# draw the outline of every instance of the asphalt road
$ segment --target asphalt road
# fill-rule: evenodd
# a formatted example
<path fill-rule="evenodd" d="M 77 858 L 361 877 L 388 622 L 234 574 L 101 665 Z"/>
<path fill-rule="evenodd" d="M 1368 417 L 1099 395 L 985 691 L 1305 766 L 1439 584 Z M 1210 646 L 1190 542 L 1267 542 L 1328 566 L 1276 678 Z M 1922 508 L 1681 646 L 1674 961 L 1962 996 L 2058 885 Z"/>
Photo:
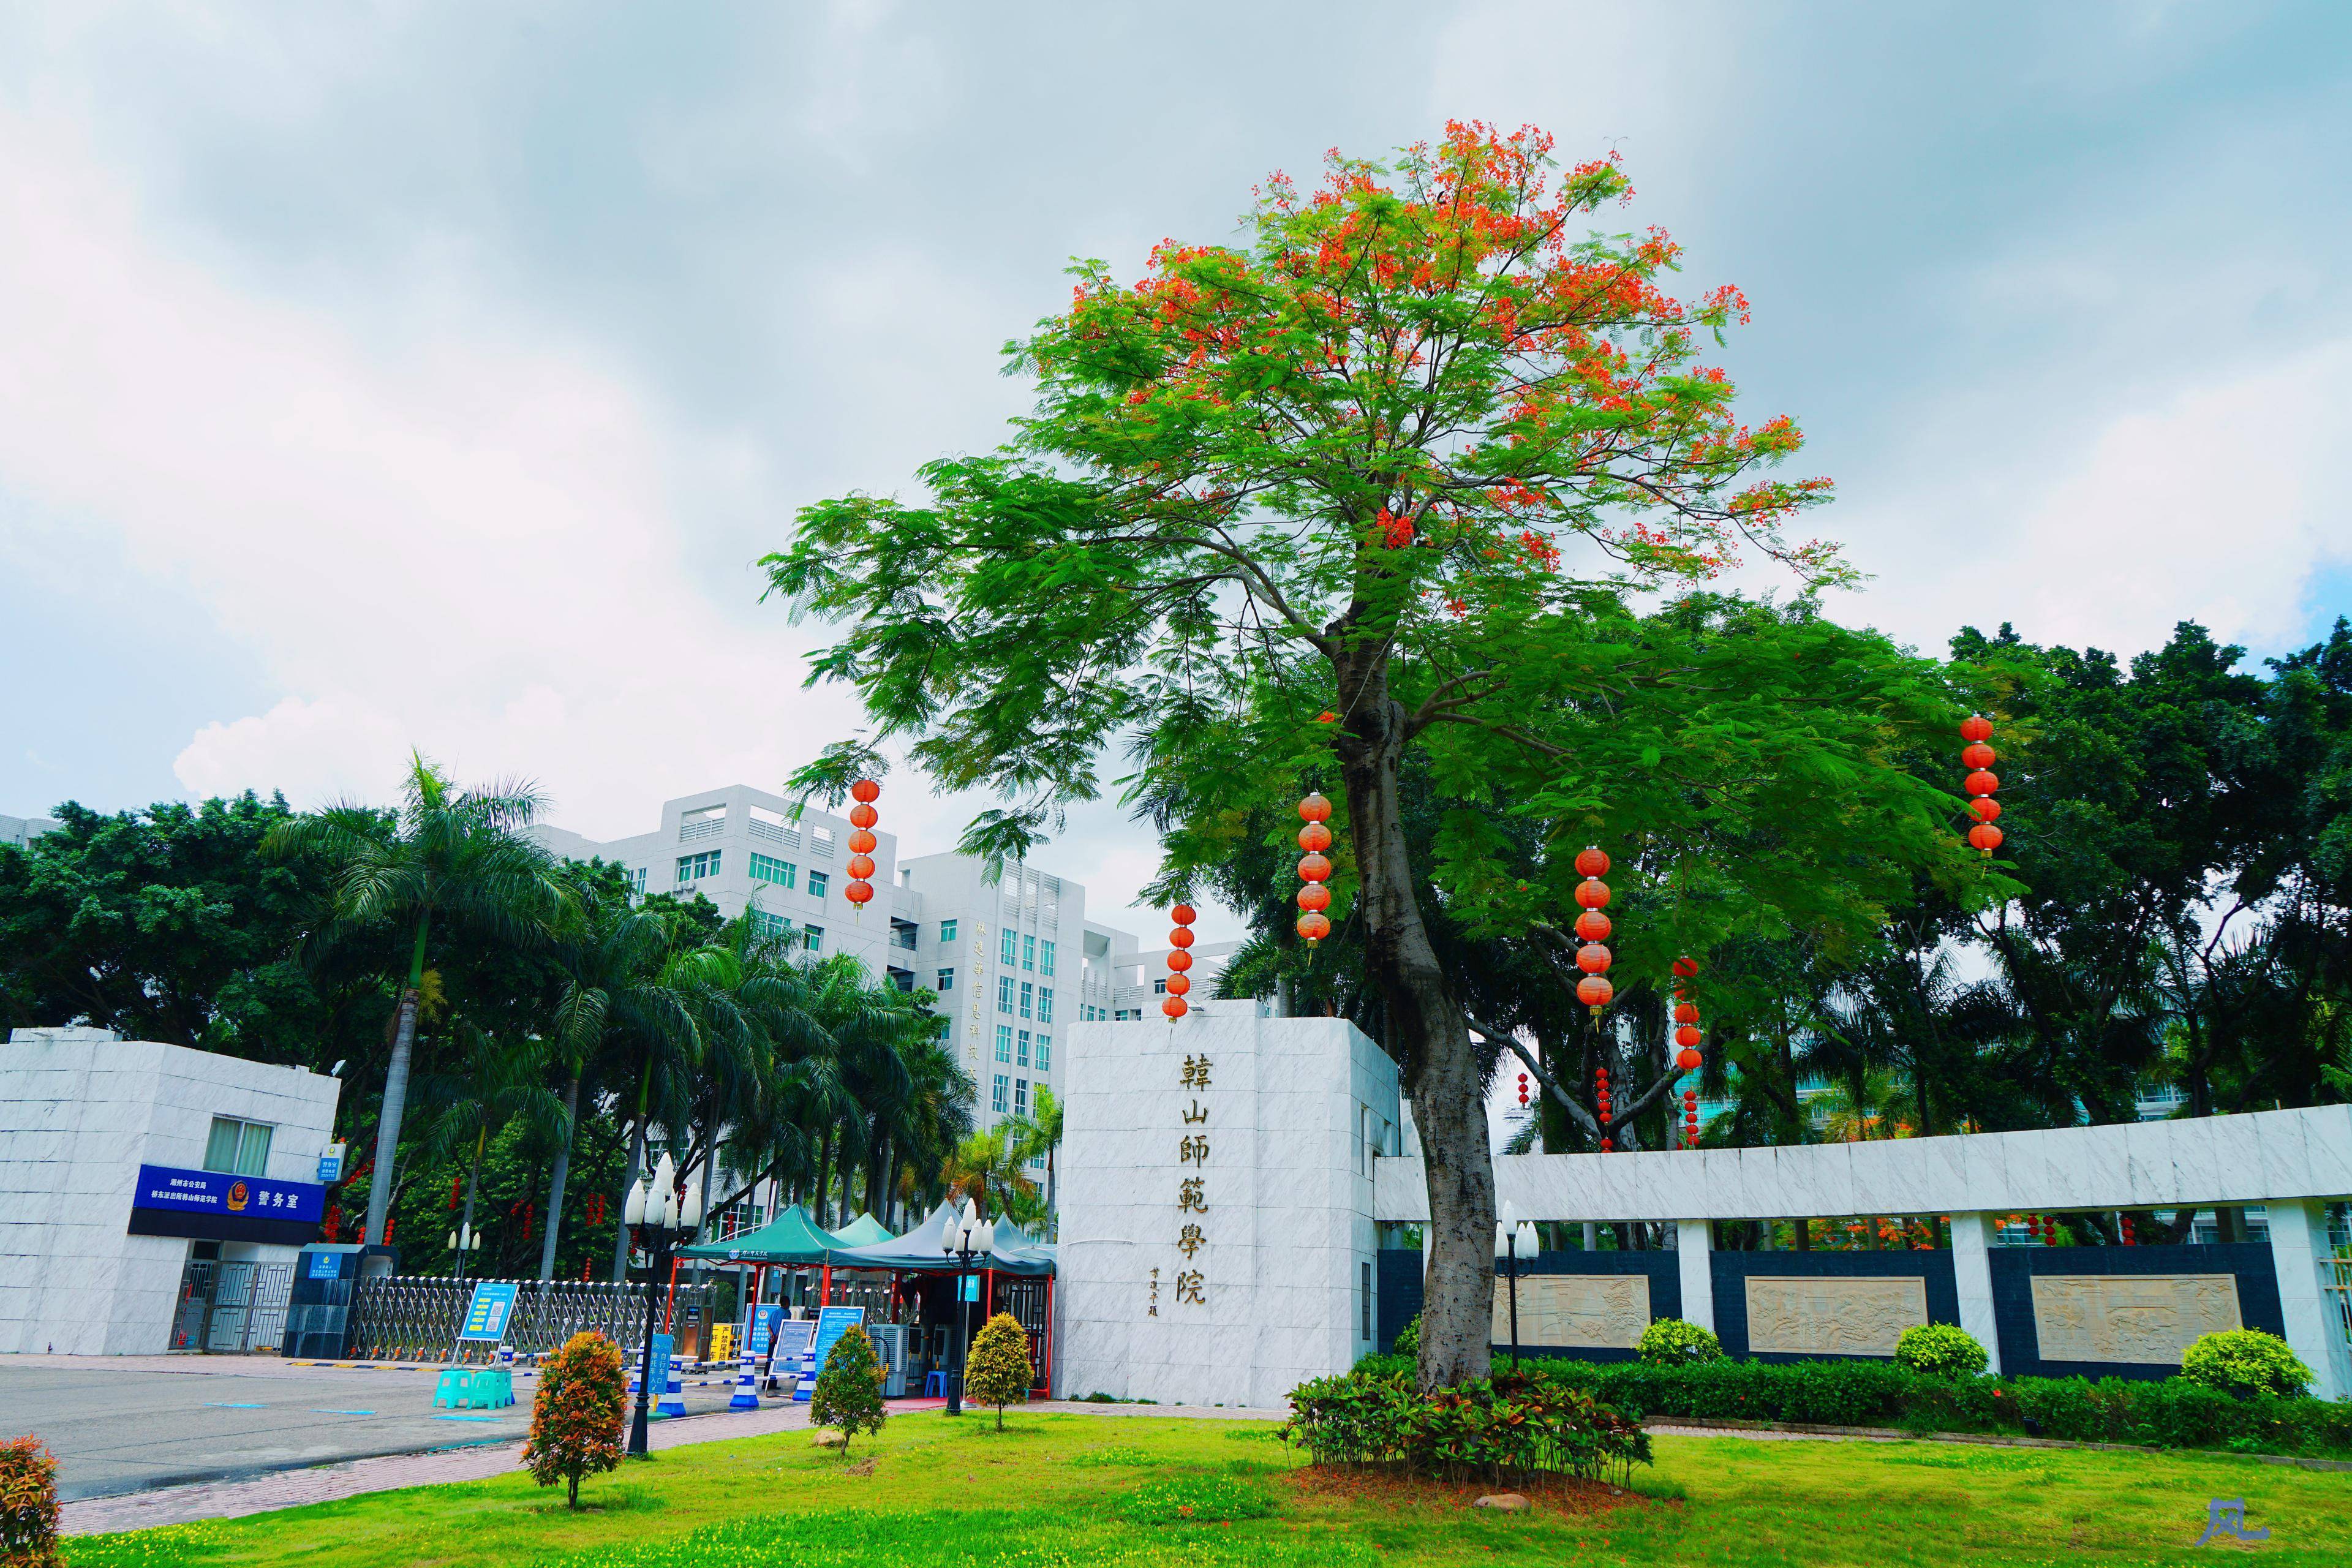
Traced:
<path fill-rule="evenodd" d="M 35 1433 L 58 1456 L 62 1500 L 110 1496 L 188 1481 L 236 1479 L 353 1458 L 514 1441 L 525 1436 L 535 1383 L 526 1372 L 515 1375 L 517 1405 L 499 1410 L 448 1411 L 431 1407 L 437 1368 L 366 1370 L 281 1363 L 273 1358 L 206 1356 L 112 1358 L 0 1356 L 0 1437 Z M 690 1415 L 725 1408 L 730 1390 L 719 1383 L 697 1387 L 689 1376 L 684 1393 Z"/>

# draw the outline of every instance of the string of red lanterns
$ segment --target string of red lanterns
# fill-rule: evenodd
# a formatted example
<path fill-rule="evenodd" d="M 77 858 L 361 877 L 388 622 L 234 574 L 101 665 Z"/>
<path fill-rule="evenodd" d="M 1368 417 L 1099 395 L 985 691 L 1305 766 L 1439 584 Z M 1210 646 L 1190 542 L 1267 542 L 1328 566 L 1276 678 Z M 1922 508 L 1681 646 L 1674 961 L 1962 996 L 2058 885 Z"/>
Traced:
<path fill-rule="evenodd" d="M 1612 1104 L 1608 1071 L 1605 1065 L 1595 1068 L 1595 1089 L 1597 1115 L 1601 1132 L 1601 1148 L 1603 1152 L 1613 1152 Z"/>
<path fill-rule="evenodd" d="M 1190 928 L 1198 916 L 1195 910 L 1187 903 L 1180 902 L 1170 910 L 1173 927 L 1170 934 L 1170 948 L 1167 963 L 1170 973 L 1164 983 L 1166 995 L 1161 1006 L 1162 1013 L 1172 1021 L 1183 1017 L 1190 1009 L 1185 998 L 1192 985 L 1187 973 L 1192 965 L 1193 960 L 1189 949 L 1194 944 L 1194 934 Z"/>
<path fill-rule="evenodd" d="M 1323 852 L 1331 847 L 1332 836 L 1327 823 L 1333 808 L 1330 801 L 1318 791 L 1307 794 L 1297 807 L 1304 825 L 1297 837 L 1303 854 L 1297 869 L 1304 884 L 1297 893 L 1297 902 L 1302 912 L 1296 925 L 1298 935 L 1312 946 L 1329 934 L 1330 923 L 1325 912 L 1330 902 L 1330 892 L 1326 884 L 1334 868 Z"/>
<path fill-rule="evenodd" d="M 1518 1102 L 1522 1110 L 1529 1105 L 1529 1079 L 1528 1074 L 1523 1071 L 1517 1074 L 1517 1086 Z"/>
<path fill-rule="evenodd" d="M 1979 715 L 1971 715 L 1961 723 L 1960 732 L 1966 743 L 1960 760 L 1970 771 L 1963 784 L 1971 797 L 1970 807 L 1979 820 L 1969 829 L 1968 841 L 1989 859 L 2003 840 L 2003 832 L 1993 824 L 2001 813 L 2001 805 L 1993 797 L 1999 787 L 1999 778 L 1989 770 L 1999 758 L 1994 749 L 1986 743 L 1994 731 L 1990 721 Z"/>
<path fill-rule="evenodd" d="M 844 889 L 844 897 L 855 906 L 861 920 L 864 906 L 875 897 L 870 879 L 877 868 L 872 856 L 879 842 L 871 830 L 878 821 L 878 812 L 873 803 L 879 797 L 880 784 L 872 779 L 862 779 L 852 784 L 850 792 L 856 803 L 848 815 L 853 829 L 847 840 L 851 853 L 845 868 L 850 879 Z"/>
<path fill-rule="evenodd" d="M 1613 984 L 1605 977 L 1613 957 L 1604 942 L 1613 926 L 1603 911 L 1612 897 L 1608 884 L 1601 879 L 1612 864 L 1608 855 L 1595 847 L 1589 847 L 1576 857 L 1575 867 L 1584 879 L 1577 886 L 1574 896 L 1581 910 L 1574 928 L 1582 943 L 1575 957 L 1585 976 L 1578 983 L 1577 994 L 1596 1019 L 1613 996 Z"/>
<path fill-rule="evenodd" d="M 1703 1038 L 1698 1008 L 1686 984 L 1698 972 L 1697 961 L 1684 955 L 1673 963 L 1676 1056 L 1675 1066 L 1682 1074 L 1697 1070 L 1704 1061 L 1700 1047 Z M 1683 1093 L 1685 1146 L 1696 1144 L 1699 1128 L 1696 1088 L 1686 1088 Z"/>

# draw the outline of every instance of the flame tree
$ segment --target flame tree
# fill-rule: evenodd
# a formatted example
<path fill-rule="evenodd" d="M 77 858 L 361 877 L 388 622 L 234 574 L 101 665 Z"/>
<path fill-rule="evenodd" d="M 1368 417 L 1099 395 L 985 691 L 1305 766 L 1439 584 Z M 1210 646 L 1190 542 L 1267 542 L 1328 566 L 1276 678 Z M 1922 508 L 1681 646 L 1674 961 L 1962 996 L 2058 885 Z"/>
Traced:
<path fill-rule="evenodd" d="M 1699 357 L 1747 309 L 1735 289 L 1684 299 L 1664 289 L 1679 253 L 1668 237 L 1587 234 L 1591 216 L 1631 195 L 1613 158 L 1557 173 L 1543 133 L 1460 124 L 1383 163 L 1339 156 L 1311 195 L 1277 174 L 1257 192 L 1244 247 L 1161 243 L 1134 285 L 1083 261 L 1067 307 L 1007 352 L 1037 383 L 1037 404 L 1004 449 L 925 466 L 929 505 L 858 495 L 804 507 L 790 547 L 764 560 L 772 596 L 845 626 L 810 677 L 854 683 L 873 723 L 797 775 L 799 788 L 835 795 L 896 742 L 943 787 L 990 789 L 1011 803 L 974 819 L 963 847 L 992 858 L 1024 853 L 1055 826 L 1065 803 L 1098 795 L 1105 746 L 1124 740 L 1138 761 L 1129 795 L 1168 797 L 1188 768 L 1275 799 L 1313 781 L 1343 799 L 1341 914 L 1411 1096 L 1426 1165 L 1433 1237 L 1420 1362 L 1425 1386 L 1482 1375 L 1486 1370 L 1495 1191 L 1481 1093 L 1490 1064 L 1430 936 L 1431 868 L 1412 863 L 1402 798 L 1412 771 L 1434 767 L 1507 783 L 1580 830 L 1604 819 L 1612 786 L 1580 761 L 1579 726 L 1614 708 L 1640 716 L 1610 747 L 1651 756 L 1648 783 L 1670 776 L 1687 704 L 1715 699 L 1682 654 L 1733 640 L 1696 631 L 1679 650 L 1605 639 L 1633 593 L 1684 594 L 1747 553 L 1783 563 L 1803 592 L 1852 576 L 1832 548 L 1782 533 L 1829 482 L 1772 476 L 1801 438 L 1790 419 L 1741 423 L 1728 376 Z M 1799 749 L 1854 778 L 1885 733 L 1879 696 L 1846 691 Z M 1172 824 L 1165 892 L 1186 888 L 1216 841 L 1202 819 L 1248 801 L 1193 786 L 1192 821 Z M 1542 879 L 1500 879 L 1474 842 L 1458 859 L 1496 921 L 1543 890 Z M 1921 795 L 1888 806 L 1915 838 L 1937 812 Z M 1722 800 L 1744 787 L 1736 758 L 1720 763 Z M 1817 806 L 1836 792 L 1828 770 L 1813 773 Z"/>

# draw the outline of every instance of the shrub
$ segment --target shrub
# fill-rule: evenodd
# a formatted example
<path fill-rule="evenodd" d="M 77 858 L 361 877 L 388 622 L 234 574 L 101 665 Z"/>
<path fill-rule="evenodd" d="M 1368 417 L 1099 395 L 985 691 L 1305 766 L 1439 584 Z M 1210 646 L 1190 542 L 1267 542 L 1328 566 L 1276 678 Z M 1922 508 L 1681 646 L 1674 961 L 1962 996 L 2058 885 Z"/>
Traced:
<path fill-rule="evenodd" d="M 1643 1332 L 1636 1347 L 1642 1362 L 1656 1364 L 1678 1364 L 1721 1360 L 1724 1354 L 1717 1336 L 1709 1329 L 1683 1320 L 1671 1318 L 1654 1321 Z"/>
<path fill-rule="evenodd" d="M 1478 1380 L 1422 1395 L 1407 1375 L 1360 1371 L 1302 1384 L 1289 1394 L 1293 1415 L 1279 1435 L 1304 1447 L 1317 1464 L 1394 1464 L 1412 1474 L 1525 1483 L 1549 1475 L 1597 1479 L 1627 1474 L 1634 1463 L 1651 1463 L 1650 1440 L 1636 1422 L 1557 1379 L 1536 1373 Z"/>
<path fill-rule="evenodd" d="M 58 1568 L 63 1561 L 58 1551 L 58 1508 L 56 1486 L 57 1460 L 37 1436 L 29 1436 L 0 1444 L 0 1568 Z"/>
<path fill-rule="evenodd" d="M 1003 1430 L 1003 1409 L 1006 1403 L 1025 1401 L 1035 1378 L 1025 1331 L 1011 1313 L 1000 1312 L 990 1319 L 971 1343 L 967 1363 L 964 1391 L 966 1398 L 996 1406 L 998 1430 Z"/>
<path fill-rule="evenodd" d="M 1422 1316 L 1417 1312 L 1396 1335 L 1391 1345 L 1390 1353 L 1411 1358 L 1417 1358 L 1421 1334 Z"/>
<path fill-rule="evenodd" d="M 1955 1324 L 1929 1323 L 1907 1327 L 1897 1338 L 1895 1360 L 1911 1370 L 1923 1374 L 1953 1378 L 1972 1377 L 1983 1373 L 1990 1362 L 1986 1350 L 1977 1340 Z"/>
<path fill-rule="evenodd" d="M 878 1433 L 887 1417 L 882 1395 L 884 1375 L 871 1340 L 861 1326 L 851 1324 L 833 1344 L 811 1395 L 811 1423 L 840 1430 L 845 1435 L 841 1449 L 845 1457 L 857 1432 Z"/>
<path fill-rule="evenodd" d="M 2183 1356 L 2182 1378 L 2231 1394 L 2297 1396 L 2306 1393 L 2314 1375 L 2282 1338 L 2263 1331 L 2242 1329 L 2208 1332 L 2190 1345 Z"/>
<path fill-rule="evenodd" d="M 1225 1478 L 1211 1476 L 1171 1479 L 1151 1483 L 1120 1500 L 1118 1512 L 1130 1522 L 1159 1525 L 1227 1521 L 1265 1517 L 1274 1512 L 1272 1501 L 1263 1488 Z"/>
<path fill-rule="evenodd" d="M 541 1486 L 551 1486 L 560 1478 L 567 1482 L 567 1506 L 577 1510 L 580 1481 L 585 1475 L 613 1470 L 619 1466 L 626 1391 L 623 1352 L 615 1342 L 592 1331 L 574 1334 L 542 1364 L 523 1462 Z"/>

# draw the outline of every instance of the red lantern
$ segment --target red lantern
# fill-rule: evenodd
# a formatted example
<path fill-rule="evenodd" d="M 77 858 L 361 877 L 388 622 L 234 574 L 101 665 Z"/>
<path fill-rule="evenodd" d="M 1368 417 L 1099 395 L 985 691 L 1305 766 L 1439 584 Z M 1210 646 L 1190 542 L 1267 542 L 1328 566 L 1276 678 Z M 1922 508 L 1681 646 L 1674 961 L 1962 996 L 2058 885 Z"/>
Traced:
<path fill-rule="evenodd" d="M 1328 909 L 1331 896 L 1328 888 L 1318 883 L 1310 883 L 1302 887 L 1297 894 L 1297 901 L 1299 908 L 1305 910 L 1318 911 Z"/>
<path fill-rule="evenodd" d="M 1612 956 L 1609 949 L 1601 943 L 1592 942 L 1580 948 L 1576 956 L 1578 966 L 1589 974 L 1597 975 L 1605 973 L 1611 965 Z"/>
<path fill-rule="evenodd" d="M 1971 716 L 1964 721 L 1960 727 L 1960 732 L 1964 739 L 1973 743 L 1989 740 L 1993 729 L 1990 721 L 1979 716 Z"/>
<path fill-rule="evenodd" d="M 861 853 L 851 855 L 845 864 L 845 868 L 849 877 L 855 879 L 863 880 L 870 879 L 876 871 L 876 863 L 870 856 Z"/>
<path fill-rule="evenodd" d="M 1297 808 L 1299 815 L 1303 821 L 1318 823 L 1326 821 L 1331 816 L 1332 808 L 1331 802 L 1318 792 L 1312 792 L 1301 800 Z"/>
<path fill-rule="evenodd" d="M 1580 876 L 1587 878 L 1599 878 L 1606 875 L 1612 864 L 1610 857 L 1596 847 L 1590 847 L 1577 855 L 1574 861 L 1575 868 Z"/>
<path fill-rule="evenodd" d="M 1528 1077 L 1524 1071 L 1517 1075 L 1517 1089 L 1519 1104 L 1523 1107 L 1528 1105 Z"/>
<path fill-rule="evenodd" d="M 1597 910 L 1587 910 L 1579 916 L 1574 926 L 1575 934 L 1586 942 L 1603 942 L 1611 933 L 1613 924 L 1607 916 Z"/>
<path fill-rule="evenodd" d="M 878 841 L 874 834 L 863 828 L 855 828 L 848 836 L 846 842 L 850 852 L 858 855 L 871 855 L 878 846 Z"/>
<path fill-rule="evenodd" d="M 2002 807 L 1999 801 L 1990 796 L 1980 796 L 1971 800 L 1970 805 L 1980 820 L 1987 823 L 1994 821 L 2001 815 Z"/>
<path fill-rule="evenodd" d="M 1181 997 L 1171 995 L 1165 998 L 1161 1005 L 1162 1013 L 1171 1020 L 1182 1017 L 1188 1012 L 1188 1005 Z"/>
<path fill-rule="evenodd" d="M 1577 984 L 1578 998 L 1596 1014 L 1609 1004 L 1613 994 L 1613 986 L 1605 977 L 1596 974 L 1589 974 Z"/>
<path fill-rule="evenodd" d="M 1191 987 L 1191 982 L 1185 974 L 1179 973 L 1169 975 L 1164 982 L 1165 990 L 1168 994 L 1180 996 L 1188 994 Z"/>
<path fill-rule="evenodd" d="M 1328 858 L 1319 853 L 1310 852 L 1302 858 L 1297 865 L 1297 874 L 1303 880 L 1318 883 L 1327 880 L 1332 873 L 1332 866 Z"/>
<path fill-rule="evenodd" d="M 1296 928 L 1300 937 L 1311 944 L 1318 942 L 1328 935 L 1331 928 L 1328 917 L 1318 911 L 1308 911 L 1298 918 Z"/>
<path fill-rule="evenodd" d="M 1969 830 L 1969 842 L 1988 856 L 1999 847 L 2005 837 L 2000 829 L 1989 824 L 1980 823 Z"/>
<path fill-rule="evenodd" d="M 1190 929 L 1179 926 L 1171 931 L 1169 938 L 1171 948 L 1180 949 L 1188 949 L 1195 944 L 1195 936 Z"/>
<path fill-rule="evenodd" d="M 1678 1046 L 1686 1048 L 1695 1048 L 1700 1045 L 1702 1038 L 1702 1031 L 1694 1025 L 1685 1025 L 1677 1027 L 1675 1031 L 1675 1039 Z"/>
<path fill-rule="evenodd" d="M 870 883 L 863 880 L 854 880 L 845 885 L 844 897 L 854 905 L 862 907 L 874 898 L 874 889 Z"/>
<path fill-rule="evenodd" d="M 1697 1007 L 1693 1004 L 1686 1002 L 1680 1002 L 1675 1008 L 1674 1016 L 1676 1023 L 1685 1025 L 1696 1024 L 1699 1016 Z"/>
<path fill-rule="evenodd" d="M 1972 769 L 1989 769 L 1997 760 L 1997 754 L 1993 748 L 1982 743 L 1974 743 L 1964 748 L 1962 754 L 1963 765 Z"/>
<path fill-rule="evenodd" d="M 864 779 L 852 784 L 849 792 L 855 800 L 861 803 L 872 803 L 877 799 L 881 790 L 878 783 L 870 779 Z"/>
<path fill-rule="evenodd" d="M 1675 959 L 1672 967 L 1672 972 L 1675 976 L 1685 978 L 1695 976 L 1698 972 L 1698 966 L 1696 960 L 1685 956 Z"/>
<path fill-rule="evenodd" d="M 873 805 L 862 803 L 853 806 L 849 814 L 849 818 L 854 827 L 870 829 L 878 822 L 878 813 Z"/>
<path fill-rule="evenodd" d="M 1601 1142 L 1601 1152 L 1613 1152 L 1613 1140 L 1604 1137 Z"/>
<path fill-rule="evenodd" d="M 1577 886 L 1574 896 L 1577 902 L 1584 910 L 1603 910 L 1611 900 L 1612 893 L 1607 884 L 1596 879 L 1588 879 Z"/>
<path fill-rule="evenodd" d="M 1988 771 L 1979 770 L 1971 773 L 1964 782 L 1964 786 L 1969 793 L 1975 795 L 1990 795 L 1997 792 L 1999 785 L 1998 776 Z"/>
<path fill-rule="evenodd" d="M 1696 1070 L 1702 1064 L 1702 1055 L 1697 1049 L 1685 1047 L 1677 1053 L 1676 1063 L 1679 1069 L 1685 1072 Z"/>
<path fill-rule="evenodd" d="M 1171 918 L 1173 923 L 1180 926 L 1188 926 L 1195 922 L 1198 912 L 1187 903 L 1181 902 L 1171 908 Z"/>
<path fill-rule="evenodd" d="M 1328 849 L 1333 841 L 1330 830 L 1322 821 L 1307 823 L 1297 834 L 1297 842 L 1301 851 L 1317 852 Z"/>
<path fill-rule="evenodd" d="M 1189 970 L 1193 964 L 1193 958 L 1189 952 L 1181 949 L 1176 949 L 1168 953 L 1167 965 L 1170 971 L 1180 973 Z"/>

